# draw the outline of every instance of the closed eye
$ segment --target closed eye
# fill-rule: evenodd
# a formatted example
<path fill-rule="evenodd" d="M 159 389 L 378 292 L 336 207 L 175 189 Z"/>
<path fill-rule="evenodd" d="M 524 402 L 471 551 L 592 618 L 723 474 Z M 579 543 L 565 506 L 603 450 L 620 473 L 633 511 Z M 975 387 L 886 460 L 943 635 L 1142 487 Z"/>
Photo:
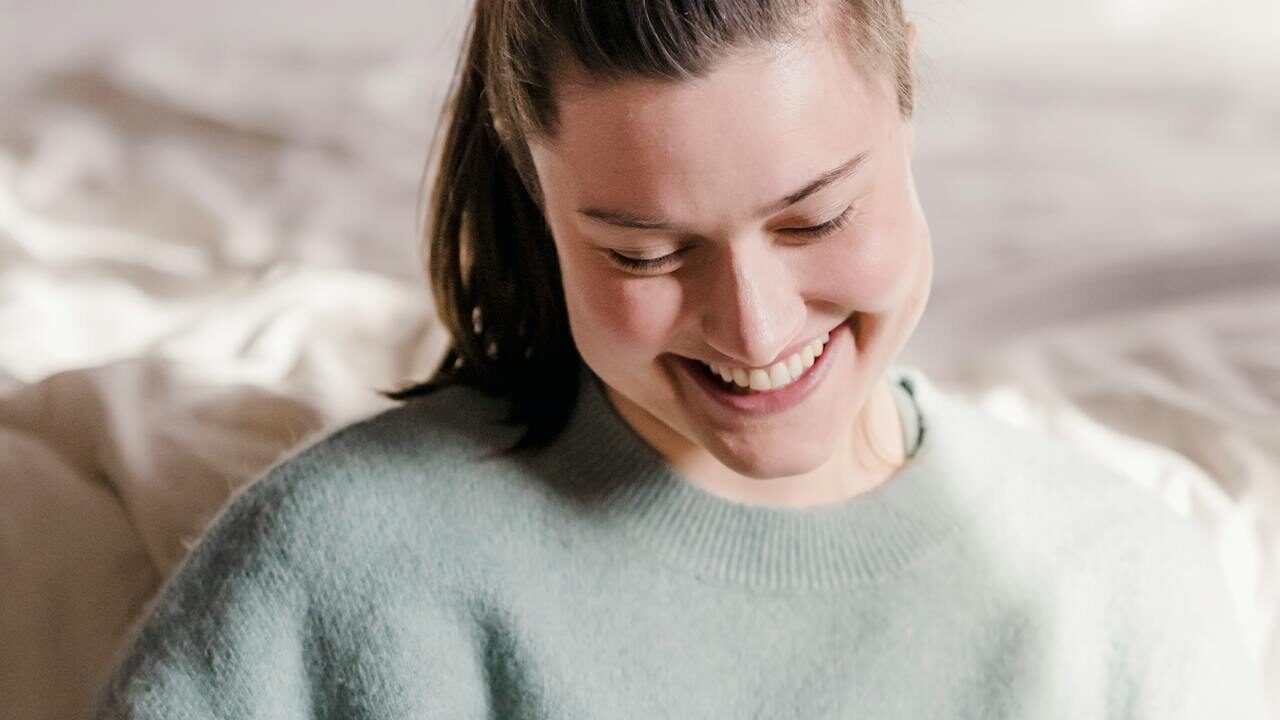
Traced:
<path fill-rule="evenodd" d="M 850 205 L 838 216 L 819 225 L 802 228 L 789 228 L 781 231 L 789 234 L 793 234 L 811 238 L 825 237 L 841 230 L 848 224 L 853 214 L 854 206 Z"/>
<path fill-rule="evenodd" d="M 660 257 L 648 259 L 633 258 L 611 250 L 607 253 L 611 260 L 622 268 L 633 271 L 648 272 L 660 271 L 675 261 L 684 250 L 677 251 Z M 834 234 L 848 225 L 854 213 L 855 207 L 851 204 L 837 217 L 816 226 L 783 229 L 780 232 L 812 239 L 821 238 Z"/>
<path fill-rule="evenodd" d="M 674 252 L 657 258 L 647 259 L 632 258 L 610 250 L 608 255 L 612 261 L 629 270 L 648 271 L 660 270 L 675 260 L 681 251 Z"/>

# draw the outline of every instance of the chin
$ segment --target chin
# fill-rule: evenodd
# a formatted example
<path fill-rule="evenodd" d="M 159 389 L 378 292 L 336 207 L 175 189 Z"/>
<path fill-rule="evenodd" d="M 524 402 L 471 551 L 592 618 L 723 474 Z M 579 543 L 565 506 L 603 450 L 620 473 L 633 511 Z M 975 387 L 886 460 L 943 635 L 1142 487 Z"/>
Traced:
<path fill-rule="evenodd" d="M 775 439 L 748 439 L 738 446 L 711 443 L 706 446 L 720 463 L 738 474 L 756 479 L 764 480 L 796 476 L 811 472 L 827 463 L 834 449 L 825 438 L 816 442 L 799 443 L 790 437 L 782 436 Z"/>

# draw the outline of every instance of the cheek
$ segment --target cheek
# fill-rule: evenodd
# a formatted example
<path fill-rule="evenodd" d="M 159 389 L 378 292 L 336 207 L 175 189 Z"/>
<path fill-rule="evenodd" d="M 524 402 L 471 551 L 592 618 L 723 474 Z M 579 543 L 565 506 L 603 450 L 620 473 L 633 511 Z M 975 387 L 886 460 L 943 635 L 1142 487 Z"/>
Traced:
<path fill-rule="evenodd" d="M 575 338 L 583 353 L 595 355 L 614 363 L 630 358 L 645 360 L 666 350 L 665 345 L 676 328 L 683 299 L 683 291 L 678 281 L 665 277 L 631 279 L 609 270 L 585 263 L 566 273 L 564 280 L 569 300 L 570 321 Z"/>
<path fill-rule="evenodd" d="M 915 287 L 917 262 L 925 241 L 923 224 L 914 220 L 910 212 L 881 214 L 874 222 L 865 221 L 832 246 L 830 252 L 816 254 L 810 272 L 812 277 L 823 278 L 820 292 L 843 305 L 851 305 L 865 312 L 885 312 L 903 303 Z"/>

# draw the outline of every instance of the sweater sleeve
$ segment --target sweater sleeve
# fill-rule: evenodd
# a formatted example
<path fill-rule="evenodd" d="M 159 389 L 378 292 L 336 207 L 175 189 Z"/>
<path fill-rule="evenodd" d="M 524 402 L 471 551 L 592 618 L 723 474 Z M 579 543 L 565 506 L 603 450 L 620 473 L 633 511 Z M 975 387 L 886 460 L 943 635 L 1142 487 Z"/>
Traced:
<path fill-rule="evenodd" d="M 309 612 L 308 591 L 290 543 L 288 500 L 281 477 L 290 467 L 280 468 L 238 494 L 211 523 L 194 549 L 164 585 L 138 629 L 128 639 L 108 681 L 97 697 L 92 718 L 311 718 L 314 701 L 312 689 L 322 684 L 307 662 L 308 648 L 324 641 L 315 617 Z"/>
<path fill-rule="evenodd" d="M 1231 717 L 1246 720 L 1268 720 L 1258 666 L 1248 652 L 1228 588 L 1209 534 L 1185 518 L 1174 517 L 1164 530 L 1149 536 L 1153 543 L 1141 556 L 1146 560 L 1132 569 L 1130 611 L 1126 619 L 1132 634 L 1126 657 L 1129 705 L 1118 717 L 1142 720 L 1164 720 Z"/>

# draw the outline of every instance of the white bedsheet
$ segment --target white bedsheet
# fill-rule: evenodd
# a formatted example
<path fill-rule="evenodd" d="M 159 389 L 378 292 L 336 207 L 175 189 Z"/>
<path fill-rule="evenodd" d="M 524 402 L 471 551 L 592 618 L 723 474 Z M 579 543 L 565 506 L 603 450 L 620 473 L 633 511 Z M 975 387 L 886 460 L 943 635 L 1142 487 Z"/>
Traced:
<path fill-rule="evenodd" d="M 443 348 L 412 238 L 419 167 L 441 87 L 414 55 L 180 52 L 147 45 L 32 75 L 0 100 L 0 365 L 0 573 L 6 580 L 0 612 L 0 691 L 9 718 L 72 718 L 102 674 L 115 644 L 208 518 L 232 491 L 310 434 L 386 407 L 374 390 L 426 375 Z M 935 290 L 926 319 L 903 357 L 1001 416 L 1068 437 L 1213 530 L 1249 645 L 1280 709 L 1280 219 L 1262 200 L 1274 197 L 1280 154 L 1280 100 L 1244 85 L 1170 87 L 1116 108 L 1123 92 L 1064 76 L 1058 95 L 977 70 L 937 85 L 921 116 L 917 175 L 938 248 Z M 1092 110 L 1063 125 L 1042 119 L 1070 108 Z M 1235 108 L 1229 120 L 1205 116 L 1209 101 Z M 1168 154 L 1192 148 L 1186 130 L 1204 142 L 1178 164 Z M 1056 147 L 1059 164 L 1026 159 Z M 1171 178 L 1171 167 L 1195 171 L 1191 181 Z"/>

